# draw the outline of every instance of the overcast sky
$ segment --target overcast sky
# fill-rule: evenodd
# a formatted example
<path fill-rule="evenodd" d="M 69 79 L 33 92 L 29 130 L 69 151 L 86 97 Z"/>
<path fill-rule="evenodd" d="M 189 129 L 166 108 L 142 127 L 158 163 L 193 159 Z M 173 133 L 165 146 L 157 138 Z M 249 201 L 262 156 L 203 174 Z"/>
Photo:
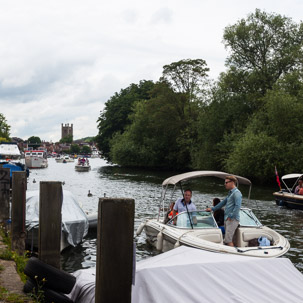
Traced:
<path fill-rule="evenodd" d="M 237 0 L 155 0 L 151 1 L 137 0 L 113 0 L 109 2 L 93 0 L 61 0 L 41 1 L 25 0 L 8 1 L 0 0 L 0 113 L 4 114 L 11 129 L 11 135 L 25 139 L 31 136 L 38 136 L 43 140 L 57 142 L 61 137 L 61 123 L 74 125 L 74 139 L 96 135 L 98 131 L 96 122 L 105 103 L 113 94 L 130 85 L 144 79 L 157 81 L 161 75 L 163 65 L 184 59 L 204 59 L 210 69 L 209 78 L 216 79 L 221 71 L 225 70 L 224 62 L 228 54 L 222 43 L 223 32 L 225 27 L 233 24 L 259 8 L 269 13 L 273 12 L 290 17 L 296 22 L 302 21 L 303 0 L 265 0 L 259 1 Z"/>

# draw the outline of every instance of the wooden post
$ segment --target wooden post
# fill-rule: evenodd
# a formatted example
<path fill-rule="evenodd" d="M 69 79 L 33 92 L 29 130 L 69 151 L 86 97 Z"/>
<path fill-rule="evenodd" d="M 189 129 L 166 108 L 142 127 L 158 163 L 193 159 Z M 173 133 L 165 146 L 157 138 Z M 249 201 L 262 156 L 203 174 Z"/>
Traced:
<path fill-rule="evenodd" d="M 60 247 L 61 231 L 62 229 L 61 224 L 62 220 L 61 216 L 61 212 L 63 197 L 62 185 L 61 182 L 44 182 L 40 182 L 39 219 L 39 238 L 38 242 L 39 258 L 42 261 L 59 269 L 60 269 Z"/>
<path fill-rule="evenodd" d="M 99 198 L 97 238 L 97 258 L 95 302 L 102 303 L 118 302 L 123 303 L 131 303 L 131 290 L 132 280 L 133 258 L 133 243 L 134 221 L 134 199 L 123 199 Z"/>
<path fill-rule="evenodd" d="M 25 230 L 26 196 L 26 185 L 27 183 L 26 172 L 19 171 L 12 173 L 12 200 L 11 217 L 12 221 L 11 226 L 11 244 L 12 250 L 17 251 L 21 256 L 24 252 L 25 248 Z"/>
<path fill-rule="evenodd" d="M 2 223 L 6 224 L 6 223 L 9 219 L 9 207 L 10 187 L 10 169 L 8 168 L 4 168 L 0 165 L 0 223 Z"/>

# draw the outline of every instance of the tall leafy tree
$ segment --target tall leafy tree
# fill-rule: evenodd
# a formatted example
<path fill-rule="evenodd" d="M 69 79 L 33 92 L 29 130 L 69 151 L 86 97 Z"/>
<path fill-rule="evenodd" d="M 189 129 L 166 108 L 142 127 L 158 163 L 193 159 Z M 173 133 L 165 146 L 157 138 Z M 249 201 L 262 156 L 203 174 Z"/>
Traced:
<path fill-rule="evenodd" d="M 227 78 L 231 88 L 234 86 L 239 90 L 244 89 L 251 92 L 259 92 L 263 97 L 267 90 L 272 88 L 275 82 L 283 75 L 291 71 L 298 69 L 302 69 L 302 59 L 303 27 L 302 23 L 296 24 L 289 18 L 274 13 L 270 14 L 257 9 L 254 13 L 249 15 L 246 19 L 242 19 L 235 24 L 225 28 L 223 39 L 225 46 L 229 51 L 229 55 L 226 61 L 230 73 Z"/>
<path fill-rule="evenodd" d="M 146 100 L 150 98 L 149 93 L 152 88 L 153 88 L 154 84 L 152 81 L 143 80 L 138 84 L 132 84 L 126 88 L 121 90 L 120 93 L 116 93 L 105 103 L 105 107 L 103 111 L 101 111 L 100 115 L 97 121 L 98 125 L 98 134 L 96 137 L 96 142 L 99 149 L 102 153 L 106 159 L 110 160 L 110 147 L 109 143 L 116 133 L 120 133 L 124 131 L 126 127 L 130 124 L 129 115 L 132 111 L 132 107 L 135 101 L 142 100 Z"/>
<path fill-rule="evenodd" d="M 1 113 L 0 114 L 0 141 L 7 141 L 9 140 L 10 132 L 10 127 L 7 123 L 5 116 Z"/>
<path fill-rule="evenodd" d="M 188 111 L 184 110 L 184 94 L 174 92 L 167 83 L 159 82 L 155 87 L 151 94 L 152 98 L 149 100 L 141 102 L 136 102 L 133 113 L 130 115 L 131 123 L 124 133 L 116 135 L 111 143 L 111 156 L 114 162 L 121 165 L 130 166 L 145 167 L 179 169 L 185 169 L 191 167 L 190 152 L 191 144 L 187 144 L 190 139 L 187 129 L 189 119 Z"/>

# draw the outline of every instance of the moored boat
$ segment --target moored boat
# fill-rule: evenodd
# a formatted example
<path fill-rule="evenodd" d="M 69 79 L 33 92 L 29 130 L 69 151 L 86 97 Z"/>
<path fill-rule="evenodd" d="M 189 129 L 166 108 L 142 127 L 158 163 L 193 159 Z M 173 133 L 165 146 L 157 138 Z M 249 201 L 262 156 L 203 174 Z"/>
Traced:
<path fill-rule="evenodd" d="M 1 142 L 0 145 L 0 165 L 4 168 L 9 168 L 10 170 L 10 179 L 12 179 L 12 173 L 15 171 L 25 171 L 27 175 L 28 178 L 29 174 L 29 171 L 24 163 L 21 159 L 21 153 L 17 144 L 18 143 L 10 142 Z"/>
<path fill-rule="evenodd" d="M 212 213 L 201 210 L 183 212 L 171 219 L 167 221 L 165 213 L 168 208 L 165 208 L 166 194 L 169 186 L 173 186 L 173 194 L 177 186 L 181 187 L 184 182 L 197 177 L 215 177 L 223 179 L 229 174 L 224 172 L 210 171 L 196 171 L 173 176 L 163 181 L 162 188 L 161 202 L 159 206 L 159 213 L 157 219 L 148 219 L 139 226 L 137 233 L 138 235 L 144 229 L 146 234 L 147 240 L 159 250 L 166 251 L 182 245 L 198 248 L 203 250 L 221 253 L 235 254 L 243 256 L 261 257 L 263 258 L 283 256 L 289 250 L 290 246 L 288 240 L 277 232 L 270 228 L 262 225 L 261 223 L 249 208 L 243 208 L 240 212 L 240 224 L 237 229 L 233 240 L 235 247 L 227 246 L 223 244 L 223 236 L 222 231 L 217 224 Z M 241 176 L 236 176 L 239 184 L 244 184 L 249 185 L 249 194 L 251 187 L 251 181 Z M 262 243 L 262 239 L 266 239 L 266 244 Z"/>
<path fill-rule="evenodd" d="M 299 182 L 299 181 L 303 176 L 303 174 L 293 173 L 282 176 L 281 180 L 284 185 L 284 188 L 281 188 L 281 190 L 277 192 L 274 192 L 273 195 L 275 198 L 276 204 L 279 206 L 283 206 L 294 209 L 298 209 L 303 210 L 303 196 L 298 193 L 296 193 L 295 189 Z"/>
<path fill-rule="evenodd" d="M 40 150 L 26 150 L 25 153 L 25 163 L 28 168 L 46 168 L 48 167 L 48 163 L 47 154 L 46 150 L 42 149 Z"/>
<path fill-rule="evenodd" d="M 89 227 L 89 222 L 87 217 L 85 213 L 74 196 L 70 191 L 63 190 L 62 217 L 62 228 L 60 248 L 61 251 L 69 246 L 75 246 L 82 242 L 83 238 L 87 235 Z M 38 243 L 39 212 L 39 191 L 27 191 L 26 196 L 26 217 L 27 241 L 30 247 L 37 247 Z"/>

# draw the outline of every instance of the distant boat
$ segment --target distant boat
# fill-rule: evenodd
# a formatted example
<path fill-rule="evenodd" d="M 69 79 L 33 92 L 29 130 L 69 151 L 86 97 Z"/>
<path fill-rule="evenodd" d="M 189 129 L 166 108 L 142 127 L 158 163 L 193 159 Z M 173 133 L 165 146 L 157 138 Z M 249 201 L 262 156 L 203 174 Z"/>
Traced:
<path fill-rule="evenodd" d="M 91 158 L 100 158 L 100 155 L 96 147 L 92 147 Z"/>
<path fill-rule="evenodd" d="M 284 206 L 288 208 L 295 209 L 303 210 L 303 195 L 298 194 L 300 193 L 295 193 L 295 189 L 303 175 L 302 173 L 293 173 L 291 174 L 283 175 L 281 179 L 285 187 L 278 192 L 274 192 L 273 194 L 275 198 L 276 202 L 276 205 L 280 206 Z"/>
<path fill-rule="evenodd" d="M 46 168 L 48 167 L 47 152 L 43 149 L 39 150 L 26 150 L 25 153 L 25 163 L 28 168 Z"/>
<path fill-rule="evenodd" d="M 75 170 L 79 172 L 88 172 L 91 168 L 91 166 L 89 164 L 89 160 L 84 158 L 80 158 L 79 157 L 78 162 L 75 166 Z"/>

